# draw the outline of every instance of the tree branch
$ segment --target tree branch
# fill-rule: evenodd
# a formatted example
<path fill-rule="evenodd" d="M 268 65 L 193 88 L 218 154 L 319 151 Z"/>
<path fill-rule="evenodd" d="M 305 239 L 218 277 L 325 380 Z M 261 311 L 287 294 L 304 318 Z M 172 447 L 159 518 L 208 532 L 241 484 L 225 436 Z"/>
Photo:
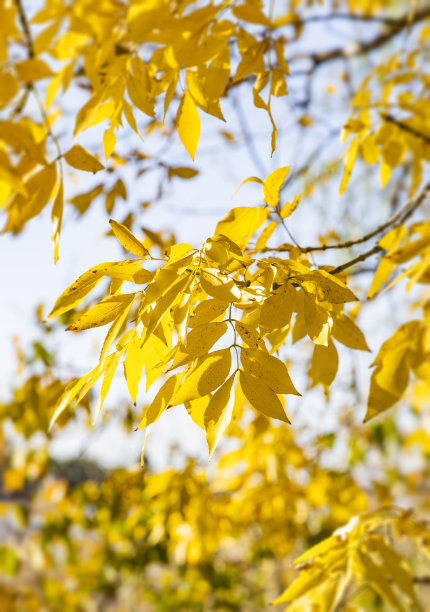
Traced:
<path fill-rule="evenodd" d="M 395 213 L 384 223 L 376 228 L 376 229 L 357 239 L 331 245 L 326 245 L 303 247 L 302 252 L 306 253 L 318 251 L 324 251 L 328 250 L 349 248 L 367 241 L 389 228 L 396 226 L 405 222 L 426 199 L 430 198 L 430 181 L 416 194 L 411 198 Z"/>
<path fill-rule="evenodd" d="M 415 12 L 412 16 L 408 14 L 398 19 L 391 22 L 391 27 L 368 42 L 362 42 L 354 43 L 347 47 L 342 47 L 323 52 L 312 54 L 297 55 L 292 57 L 289 62 L 299 59 L 310 59 L 313 63 L 313 68 L 330 61 L 341 58 L 348 58 L 358 56 L 369 52 L 380 47 L 390 40 L 405 28 L 415 24 L 425 19 L 430 16 L 430 5 Z"/>
<path fill-rule="evenodd" d="M 384 250 L 378 245 L 360 255 L 351 260 L 350 260 L 339 266 L 329 272 L 334 275 L 339 273 L 356 264 L 366 260 L 366 259 L 375 254 Z"/>
<path fill-rule="evenodd" d="M 28 82 L 26 85 L 26 92 L 32 92 L 35 97 L 43 123 L 45 124 L 46 132 L 53 142 L 57 152 L 57 160 L 59 164 L 61 175 L 62 173 L 62 162 L 61 164 L 62 153 L 59 141 L 53 132 L 50 120 L 42 101 L 36 88 L 32 82 Z M 19 21 L 25 37 L 27 49 L 28 58 L 31 59 L 35 58 L 34 44 L 28 20 L 23 7 L 22 0 L 14 0 L 18 13 Z M 28 95 L 24 94 L 18 108 L 20 113 L 25 105 Z M 15 109 L 14 116 L 17 114 Z"/>
<path fill-rule="evenodd" d="M 428 144 L 430 144 L 430 136 L 419 131 L 403 121 L 397 119 L 391 115 L 386 113 L 380 113 L 381 118 L 387 122 L 391 123 L 395 125 L 400 129 L 405 131 L 418 138 L 423 140 Z"/>
<path fill-rule="evenodd" d="M 14 0 L 18 13 L 19 21 L 25 36 L 29 59 L 35 58 L 34 45 L 28 21 L 23 7 L 22 0 Z"/>

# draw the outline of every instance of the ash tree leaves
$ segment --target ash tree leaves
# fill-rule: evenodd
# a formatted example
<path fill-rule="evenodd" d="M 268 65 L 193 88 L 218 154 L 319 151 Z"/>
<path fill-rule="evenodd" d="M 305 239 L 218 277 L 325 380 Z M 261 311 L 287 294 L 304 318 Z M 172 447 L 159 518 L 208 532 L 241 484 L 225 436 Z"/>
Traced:
<path fill-rule="evenodd" d="M 85 171 L 90 172 L 94 174 L 99 171 L 104 169 L 104 166 L 92 155 L 87 152 L 84 148 L 77 144 L 75 144 L 71 149 L 64 154 L 64 158 L 67 163 L 71 166 L 76 169 Z"/>
<path fill-rule="evenodd" d="M 109 294 L 89 308 L 74 314 L 68 330 L 81 331 L 110 324 L 101 352 L 98 366 L 87 375 L 76 381 L 59 401 L 54 414 L 60 414 L 70 402 L 80 401 L 96 381 L 103 375 L 102 387 L 98 409 L 102 406 L 118 365 L 123 358 L 125 378 L 131 399 L 136 404 L 141 380 L 146 379 L 146 391 L 157 382 L 154 399 L 144 409 L 139 429 L 153 425 L 166 409 L 184 404 L 194 421 L 205 429 L 211 456 L 236 412 L 244 402 L 265 417 L 289 423 L 287 396 L 301 396 L 293 381 L 280 349 L 287 342 L 295 343 L 304 336 L 313 345 L 312 374 L 314 384 L 320 383 L 327 393 L 336 375 L 338 356 L 333 340 L 355 349 L 368 350 L 361 331 L 344 311 L 345 304 L 357 299 L 353 292 L 339 279 L 325 270 L 316 268 L 297 251 L 288 258 L 255 256 L 246 246 L 252 234 L 264 231 L 270 211 L 268 207 L 249 207 L 249 211 L 228 217 L 218 224 L 217 233 L 206 241 L 200 250 L 188 244 L 175 244 L 164 251 L 161 258 L 155 258 L 125 225 L 113 220 L 110 224 L 114 235 L 125 250 L 137 258 L 95 266 L 80 276 L 58 299 L 49 317 L 53 317 L 78 307 L 103 279 L 110 279 Z M 267 199 L 274 207 L 279 201 L 280 189 L 287 174 L 286 167 L 266 178 Z M 244 227 L 240 244 L 234 241 Z M 297 335 L 298 323 L 303 322 L 301 335 Z"/>
<path fill-rule="evenodd" d="M 2 52 L 7 67 L 1 70 L 0 107 L 13 112 L 0 122 L 1 203 L 7 216 L 4 231 L 18 233 L 49 204 L 52 208 L 54 257 L 57 261 L 64 202 L 70 201 L 81 214 L 104 192 L 106 210 L 111 216 L 117 197 L 127 199 L 127 191 L 121 178 L 105 189 L 103 182 L 70 200 L 65 192 L 64 168 L 106 175 L 128 160 L 115 153 L 117 131 L 126 123 L 140 136 L 161 126 L 160 109 L 194 161 L 201 134 L 204 113 L 224 122 L 222 104 L 243 81 L 251 81 L 254 106 L 266 112 L 272 128 L 272 153 L 276 144 L 277 129 L 271 106 L 273 99 L 288 95 L 288 41 L 277 29 L 290 26 L 301 36 L 300 12 L 278 14 L 260 2 L 246 2 L 233 6 L 222 3 L 196 7 L 188 2 L 174 9 L 132 3 L 106 13 L 102 20 L 89 18 L 85 32 L 75 25 L 80 3 L 66 11 L 60 6 L 36 13 L 34 21 L 44 29 L 32 40 L 32 23 L 24 28 L 14 4 L 10 10 L 17 41 L 28 50 L 28 57 L 9 55 L 8 39 Z M 318 267 L 310 256 L 314 249 L 287 244 L 284 250 L 270 244 L 279 225 L 284 225 L 301 203 L 301 194 L 285 202 L 283 190 L 293 177 L 285 164 L 261 178 L 250 177 L 241 184 L 256 182 L 262 189 L 262 205 L 233 207 L 217 224 L 214 235 L 199 250 L 190 245 L 174 245 L 167 251 L 154 234 L 153 244 L 160 246 L 161 258 L 154 258 L 131 230 L 132 218 L 110 222 L 112 232 L 131 259 L 101 264 L 84 273 L 58 299 L 50 315 L 55 317 L 77 307 L 68 330 L 79 331 L 109 325 L 99 367 L 113 354 L 103 393 L 121 356 L 132 401 L 136 401 L 140 378 L 144 375 L 147 387 L 180 368 L 184 376 L 178 397 L 186 403 L 197 401 L 205 390 L 209 404 L 214 397 L 211 440 L 217 440 L 231 410 L 216 408 L 241 385 L 250 404 L 263 409 L 261 394 L 271 398 L 272 412 L 285 418 L 280 396 L 298 393 L 283 362 L 283 346 L 308 341 L 311 384 L 321 384 L 328 394 L 345 349 L 368 351 L 365 337 L 348 312 L 348 305 L 358 299 L 341 273 L 353 264 Z M 400 121 L 386 113 L 386 102 L 404 94 L 401 83 L 423 82 L 413 51 L 396 59 L 396 71 L 377 63 L 351 100 L 351 114 L 344 126 L 344 137 L 350 136 L 340 190 L 345 191 L 356 160 L 361 157 L 368 164 L 380 163 L 381 180 L 384 185 L 406 156 L 413 170 L 412 197 L 401 213 L 375 233 L 381 259 L 368 294 L 372 297 L 387 283 L 407 279 L 410 285 L 429 282 L 428 223 L 404 225 L 409 217 L 428 196 L 428 189 L 418 193 L 423 162 L 429 155 L 423 148 L 426 134 L 419 94 L 410 94 L 407 103 L 400 96 L 407 117 Z M 386 409 L 403 396 L 411 374 L 422 376 L 428 360 L 421 326 L 404 350 L 398 336 L 384 344 L 374 363 L 367 418 Z M 90 151 L 75 143 L 65 143 L 55 132 L 55 101 L 77 82 L 89 96 L 76 111 L 74 135 L 104 123 L 102 143 L 108 168 Z M 200 376 L 201 360 L 228 350 L 233 362 L 213 389 L 200 382 L 198 398 L 185 397 L 183 389 Z M 46 85 L 45 100 L 39 104 L 40 118 L 22 115 L 28 98 L 40 97 L 37 87 Z M 166 177 L 192 178 L 197 172 L 192 168 L 165 165 Z M 94 305 L 82 308 L 83 300 L 108 279 L 108 292 Z M 215 395 L 233 375 L 231 390 Z M 380 92 L 371 91 L 372 78 L 382 83 Z M 400 68 L 408 71 L 404 81 L 395 76 Z M 23 94 L 23 108 L 11 106 Z M 409 266 L 397 275 L 400 264 Z"/>
<path fill-rule="evenodd" d="M 419 378 L 426 379 L 428 375 L 428 365 L 430 361 L 430 356 L 427 345 L 428 331 L 428 323 L 419 321 L 411 321 L 404 324 L 387 340 L 382 345 L 373 364 L 375 368 L 372 374 L 365 422 L 389 408 L 402 398 L 407 388 L 411 372 Z"/>
<path fill-rule="evenodd" d="M 351 601 L 361 589 L 369 588 L 391 607 L 400 612 L 413 609 L 423 611 L 414 583 L 412 574 L 403 557 L 397 552 L 394 539 L 391 534 L 396 533 L 413 540 L 419 546 L 416 535 L 420 527 L 408 516 L 408 512 L 397 509 L 387 509 L 352 517 L 348 524 L 340 528 L 331 536 L 309 549 L 293 562 L 299 571 L 299 575 L 273 604 L 291 604 L 294 610 L 305 609 L 317 602 L 322 610 L 332 612 L 337 609 L 346 596 Z"/>
<path fill-rule="evenodd" d="M 75 314 L 67 329 L 81 331 L 110 324 L 101 352 L 98 366 L 85 378 L 79 379 L 59 402 L 54 414 L 59 414 L 72 401 L 79 401 L 103 374 L 100 410 L 119 363 L 124 359 L 124 373 L 131 400 L 136 403 L 141 380 L 145 378 L 147 391 L 154 383 L 162 384 L 153 401 L 145 407 L 140 427 L 150 426 L 169 408 L 184 404 L 195 422 L 205 428 L 211 455 L 233 417 L 237 397 L 266 417 L 289 423 L 291 416 L 285 396 L 300 396 L 304 391 L 296 388 L 283 357 L 283 347 L 301 341 L 309 342 L 309 386 L 321 385 L 328 398 L 345 349 L 370 351 L 364 335 L 347 311 L 348 305 L 358 299 L 335 267 L 316 267 L 301 248 L 290 249 L 287 256 L 268 256 L 248 246 L 254 235 L 261 236 L 273 222 L 272 215 L 284 216 L 279 206 L 281 190 L 290 169 L 282 166 L 263 181 L 254 177 L 247 180 L 262 184 L 265 206 L 234 208 L 216 227 L 216 233 L 198 249 L 188 244 L 175 244 L 164 250 L 161 258 L 154 258 L 144 245 L 124 224 L 110 220 L 112 231 L 124 250 L 137 258 L 97 265 L 81 275 L 58 299 L 50 315 L 54 317 L 81 306 L 83 301 L 104 278 L 110 278 L 109 294 L 91 307 Z M 428 351 L 425 344 L 427 324 L 411 321 L 384 344 L 374 363 L 366 420 L 389 408 L 405 394 L 411 372 L 422 378 L 428 370 Z M 390 257 L 400 262 L 408 261 L 418 251 L 404 239 L 390 246 Z M 289 205 L 289 215 L 296 208 Z M 136 289 L 130 293 L 130 282 Z"/>

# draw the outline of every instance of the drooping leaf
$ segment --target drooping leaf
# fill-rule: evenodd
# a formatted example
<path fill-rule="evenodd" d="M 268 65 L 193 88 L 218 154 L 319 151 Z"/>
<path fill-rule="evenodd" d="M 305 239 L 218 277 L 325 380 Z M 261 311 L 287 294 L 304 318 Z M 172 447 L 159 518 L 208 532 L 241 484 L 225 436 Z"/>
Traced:
<path fill-rule="evenodd" d="M 214 391 L 225 381 L 230 371 L 231 365 L 231 356 L 230 349 L 223 349 L 208 354 L 208 355 L 198 360 L 196 366 L 188 372 L 183 381 L 181 387 L 171 400 L 171 405 L 178 405 L 196 399 Z"/>
<path fill-rule="evenodd" d="M 64 158 L 67 163 L 74 168 L 85 171 L 90 172 L 95 174 L 97 172 L 104 169 L 104 166 L 92 155 L 87 152 L 84 148 L 77 144 L 64 154 Z"/>
<path fill-rule="evenodd" d="M 179 106 L 176 118 L 176 125 L 181 140 L 190 157 L 194 160 L 198 143 L 200 136 L 200 119 L 194 100 L 188 91 L 186 90 Z"/>
<path fill-rule="evenodd" d="M 206 431 L 206 437 L 209 449 L 209 456 L 211 457 L 223 433 L 231 420 L 233 412 L 235 395 L 234 392 L 234 375 L 232 375 L 214 394 L 210 400 L 204 415 L 204 424 Z"/>
<path fill-rule="evenodd" d="M 286 414 L 281 402 L 276 394 L 261 378 L 257 378 L 246 372 L 240 370 L 239 380 L 243 393 L 251 405 L 258 411 L 268 417 L 278 419 L 287 423 L 290 422 Z"/>
<path fill-rule="evenodd" d="M 110 219 L 109 222 L 111 226 L 113 233 L 124 248 L 126 250 L 138 256 L 139 257 L 144 258 L 148 256 L 148 251 L 143 245 L 130 231 L 127 227 L 120 223 Z"/>
<path fill-rule="evenodd" d="M 115 317 L 128 307 L 135 297 L 135 294 L 125 294 L 123 295 L 119 295 L 109 296 L 94 306 L 80 317 L 69 325 L 67 329 L 73 331 L 80 331 L 105 325 L 113 321 Z"/>

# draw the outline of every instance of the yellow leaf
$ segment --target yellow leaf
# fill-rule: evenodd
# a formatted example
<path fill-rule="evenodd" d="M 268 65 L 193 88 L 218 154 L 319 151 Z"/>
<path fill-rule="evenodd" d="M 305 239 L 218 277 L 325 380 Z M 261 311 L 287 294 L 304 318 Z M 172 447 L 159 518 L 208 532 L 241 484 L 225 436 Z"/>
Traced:
<path fill-rule="evenodd" d="M 277 68 L 274 68 L 271 73 L 271 82 L 270 89 L 271 95 L 277 97 L 281 97 L 287 95 L 288 91 L 284 74 L 282 70 Z"/>
<path fill-rule="evenodd" d="M 364 420 L 365 423 L 379 414 L 390 408 L 399 400 L 401 396 L 398 392 L 392 393 L 380 387 L 377 383 L 373 373 L 371 380 L 366 414 Z M 401 368 L 404 370 L 404 363 Z"/>
<path fill-rule="evenodd" d="M 75 144 L 69 151 L 64 154 L 64 158 L 69 165 L 76 169 L 94 173 L 104 169 L 104 167 L 95 157 L 90 154 L 78 144 Z"/>
<path fill-rule="evenodd" d="M 200 118 L 196 106 L 192 97 L 188 91 L 186 90 L 179 106 L 176 118 L 176 125 L 181 140 L 190 157 L 194 160 L 195 155 L 200 135 Z"/>
<path fill-rule="evenodd" d="M 226 216 L 217 225 L 216 230 L 216 234 L 224 235 L 235 243 L 243 250 L 247 245 L 249 241 L 258 228 L 266 221 L 270 211 L 264 207 L 238 207 L 230 210 Z"/>
<path fill-rule="evenodd" d="M 274 41 L 274 46 L 278 63 L 283 73 L 290 76 L 290 72 L 288 64 L 285 58 L 284 51 L 284 45 L 282 39 L 278 39 Z"/>
<path fill-rule="evenodd" d="M 153 281 L 147 288 L 144 299 L 142 303 L 142 311 L 152 304 L 165 293 L 166 293 L 171 286 L 178 280 L 179 276 L 177 269 L 164 266 L 156 271 L 154 275 Z"/>
<path fill-rule="evenodd" d="M 214 100 L 218 100 L 222 97 L 229 82 L 230 76 L 230 50 L 228 45 L 225 45 L 219 54 L 211 63 L 208 67 L 206 75 L 206 89 L 209 99 Z"/>
<path fill-rule="evenodd" d="M 246 345 L 253 349 L 257 349 L 260 336 L 257 331 L 256 328 L 248 324 L 236 320 L 235 328 L 239 336 Z"/>
<path fill-rule="evenodd" d="M 102 101 L 101 95 L 95 95 L 80 109 L 76 116 L 74 134 L 72 135 L 76 136 L 81 132 L 110 118 L 115 115 L 116 109 L 116 102 L 113 98 L 107 101 Z M 128 120 L 126 109 L 127 108 L 125 100 L 123 101 L 125 114 Z"/>
<path fill-rule="evenodd" d="M 326 393 L 334 380 L 337 373 L 339 360 L 336 348 L 332 341 L 330 339 L 328 346 L 324 346 L 316 344 L 313 351 L 311 373 L 314 383 L 320 383 L 323 387 Z"/>
<path fill-rule="evenodd" d="M 165 382 L 156 395 L 152 403 L 145 409 L 143 418 L 138 427 L 136 428 L 139 430 L 152 424 L 159 418 L 164 410 L 170 405 L 170 401 L 178 386 L 182 377 L 182 374 L 177 374 L 172 376 Z"/>
<path fill-rule="evenodd" d="M 247 3 L 233 7 L 233 13 L 237 18 L 253 24 L 269 26 L 270 21 L 267 17 L 256 4 L 248 3 Z"/>
<path fill-rule="evenodd" d="M 204 396 L 218 388 L 226 379 L 230 371 L 231 365 L 231 358 L 230 349 L 224 349 L 210 353 L 205 357 L 200 358 L 195 366 L 188 372 L 180 388 L 171 401 L 172 406 L 181 404 Z"/>
<path fill-rule="evenodd" d="M 136 404 L 136 400 L 138 391 L 138 386 L 142 376 L 143 368 L 145 361 L 146 345 L 142 346 L 142 340 L 135 332 L 128 345 L 126 355 L 124 362 L 124 374 L 129 392 L 133 403 Z"/>
<path fill-rule="evenodd" d="M 130 231 L 126 226 L 111 219 L 109 221 L 113 232 L 115 236 L 122 245 L 124 249 L 136 255 L 141 258 L 144 258 L 148 256 L 148 251 L 143 245 Z"/>
<path fill-rule="evenodd" d="M 5 121 L 0 121 L 0 140 L 4 141 L 14 150 L 20 154 L 24 149 L 28 155 L 39 163 L 45 165 L 47 164 L 45 157 L 42 143 L 40 144 L 36 142 L 30 130 L 22 125 Z"/>
<path fill-rule="evenodd" d="M 301 199 L 301 194 L 300 194 L 296 196 L 295 197 L 291 203 L 287 202 L 283 207 L 280 212 L 280 216 L 284 219 L 290 216 L 296 209 Z"/>
<path fill-rule="evenodd" d="M 186 78 L 187 90 L 192 97 L 193 101 L 205 112 L 223 121 L 224 121 L 220 106 L 219 99 L 213 100 L 209 98 L 206 90 L 207 83 L 206 79 L 202 80 L 196 72 L 187 69 Z"/>
<path fill-rule="evenodd" d="M 127 90 L 133 104 L 148 116 L 154 117 L 154 98 L 151 89 L 151 81 L 145 64 L 138 56 L 134 56 L 131 60 L 130 64 L 131 70 L 127 77 Z"/>
<path fill-rule="evenodd" d="M 196 169 L 188 167 L 168 167 L 168 178 L 170 179 L 175 176 L 177 176 L 183 179 L 190 179 L 196 176 L 199 173 Z"/>
<path fill-rule="evenodd" d="M 223 275 L 216 268 L 206 268 L 201 270 L 200 277 L 201 288 L 209 295 L 219 300 L 226 302 L 234 302 L 240 299 L 241 293 L 234 281 L 228 277 Z"/>
<path fill-rule="evenodd" d="M 295 388 L 292 382 L 285 364 L 280 360 L 262 350 L 254 350 L 242 348 L 241 353 L 241 360 L 245 372 L 250 374 L 255 377 L 261 379 L 277 394 L 288 394 L 301 395 Z"/>
<path fill-rule="evenodd" d="M 99 184 L 90 191 L 85 193 L 79 194 L 69 199 L 69 202 L 76 208 L 80 215 L 84 214 L 92 203 L 103 191 L 103 184 Z"/>
<path fill-rule="evenodd" d="M 55 264 L 58 260 L 59 254 L 59 243 L 62 220 L 63 211 L 64 203 L 64 194 L 63 181 L 61 181 L 57 193 L 52 209 L 51 215 L 52 225 L 53 229 L 51 238 L 54 246 L 54 260 Z"/>
<path fill-rule="evenodd" d="M 91 292 L 104 276 L 109 276 L 123 280 L 138 282 L 146 282 L 152 278 L 152 274 L 146 270 L 142 269 L 137 261 L 126 260 L 121 262 L 111 262 L 99 264 L 91 268 L 83 274 L 60 295 L 47 318 L 50 319 L 57 317 L 66 312 L 79 305 L 86 296 Z"/>
<path fill-rule="evenodd" d="M 0 109 L 1 109 L 8 105 L 11 100 L 15 97 L 19 90 L 19 85 L 16 79 L 12 73 L 2 70 L 0 73 Z"/>
<path fill-rule="evenodd" d="M 46 62 L 40 59 L 32 59 L 24 60 L 15 64 L 15 68 L 18 75 L 21 80 L 25 82 L 30 82 L 47 78 L 54 76 L 53 72 Z"/>
<path fill-rule="evenodd" d="M 277 222 L 271 220 L 267 225 L 262 232 L 258 238 L 255 245 L 255 250 L 257 251 L 266 247 L 267 242 L 274 232 L 278 226 Z"/>
<path fill-rule="evenodd" d="M 100 393 L 95 410 L 94 417 L 94 422 L 95 422 L 101 410 L 110 387 L 120 358 L 124 351 L 117 351 L 112 357 L 107 368 L 106 368 L 101 387 Z"/>
<path fill-rule="evenodd" d="M 102 365 L 106 357 L 114 342 L 121 330 L 125 322 L 134 300 L 134 299 L 127 304 L 125 308 L 118 313 L 113 322 L 105 338 L 102 348 L 99 361 Z"/>
<path fill-rule="evenodd" d="M 388 280 L 392 273 L 396 269 L 396 264 L 386 258 L 382 257 L 380 261 L 377 268 L 372 280 L 371 287 L 369 288 L 368 297 L 372 298 L 378 293 L 381 288 Z"/>
<path fill-rule="evenodd" d="M 172 312 L 174 326 L 180 343 L 185 344 L 186 342 L 186 338 L 188 325 L 188 321 L 193 295 L 194 281 L 192 281 L 189 286 L 186 292 L 183 293 L 175 307 L 173 313 Z"/>
<path fill-rule="evenodd" d="M 168 265 L 170 265 L 178 262 L 188 255 L 190 253 L 195 250 L 191 245 L 184 243 L 178 243 L 171 246 L 166 249 L 165 254 L 169 260 Z"/>
<path fill-rule="evenodd" d="M 185 403 L 185 407 L 188 413 L 196 425 L 202 429 L 205 429 L 204 424 L 204 418 L 207 407 L 213 395 L 209 394 L 205 396 Z"/>
<path fill-rule="evenodd" d="M 104 149 L 105 159 L 107 162 L 113 152 L 116 143 L 116 139 L 115 132 L 113 127 L 112 127 L 104 131 L 103 141 Z"/>
<path fill-rule="evenodd" d="M 260 313 L 260 327 L 271 330 L 281 328 L 285 326 L 290 322 L 292 314 L 297 306 L 297 291 L 290 283 L 286 283 L 281 287 L 271 296 L 264 301 Z"/>
<path fill-rule="evenodd" d="M 26 192 L 30 195 L 25 196 L 21 193 L 17 193 L 9 203 L 7 208 L 8 218 L 2 232 L 8 232 L 19 233 L 27 222 L 34 217 L 39 214 L 48 203 L 56 184 L 57 179 L 56 168 L 54 163 L 33 174 L 26 182 L 25 185 Z"/>
<path fill-rule="evenodd" d="M 90 371 L 81 377 L 70 381 L 58 399 L 54 408 L 54 413 L 49 426 L 49 430 L 51 430 L 56 421 L 66 408 L 74 399 L 81 390 L 82 396 L 77 400 L 80 401 L 85 393 L 82 393 L 82 389 L 85 384 L 86 389 L 88 389 L 102 373 L 98 364 L 94 369 Z"/>
<path fill-rule="evenodd" d="M 76 331 L 80 331 L 105 325 L 113 321 L 118 314 L 128 307 L 134 298 L 135 294 L 127 294 L 121 295 L 109 296 L 94 306 L 75 321 L 70 324 L 67 328 L 67 330 Z"/>
<path fill-rule="evenodd" d="M 401 398 L 407 387 L 409 378 L 409 372 L 410 352 L 416 350 L 419 345 L 421 336 L 421 323 L 417 321 L 411 321 L 401 326 L 387 341 L 382 344 L 374 363 L 376 367 L 371 378 L 367 412 L 365 418 L 365 422 L 389 408 Z"/>
<path fill-rule="evenodd" d="M 264 199 L 266 203 L 275 208 L 279 202 L 279 196 L 281 188 L 288 174 L 290 167 L 282 167 L 269 174 L 263 183 L 263 187 Z"/>
<path fill-rule="evenodd" d="M 278 419 L 288 423 L 290 422 L 279 399 L 273 390 L 261 379 L 253 376 L 240 369 L 240 385 L 245 396 L 251 405 L 257 410 L 268 417 Z"/>
<path fill-rule="evenodd" d="M 259 74 L 265 71 L 264 55 L 265 49 L 265 42 L 258 42 L 255 44 L 247 45 L 241 52 L 242 58 L 237 68 L 236 73 L 233 79 L 233 82 L 237 82 L 252 74 Z"/>
<path fill-rule="evenodd" d="M 341 183 L 339 190 L 339 194 L 343 195 L 348 185 L 357 156 L 359 147 L 359 138 L 355 137 L 350 144 L 345 156 L 344 163 L 344 171 Z"/>
<path fill-rule="evenodd" d="M 238 192 L 241 188 L 242 186 L 249 182 L 255 182 L 260 184 L 263 185 L 263 181 L 261 179 L 257 177 L 252 176 L 250 177 L 249 177 L 243 181 L 242 182 L 234 193 L 233 196 L 234 197 Z"/>
<path fill-rule="evenodd" d="M 349 348 L 367 351 L 370 351 L 364 336 L 361 331 L 351 318 L 343 314 L 339 314 L 333 321 L 332 333 L 334 338 Z"/>
<path fill-rule="evenodd" d="M 229 305 L 229 303 L 225 301 L 221 301 L 217 299 L 208 299 L 199 303 L 196 307 L 193 314 L 189 320 L 189 325 L 193 327 L 215 320 L 223 316 Z"/>
<path fill-rule="evenodd" d="M 161 375 L 165 369 L 164 360 L 169 356 L 169 348 L 163 340 L 155 334 L 152 334 L 145 343 L 142 348 L 144 351 L 144 361 L 146 377 L 146 390 L 148 390 L 152 385 Z"/>
<path fill-rule="evenodd" d="M 212 347 L 227 331 L 227 322 L 209 322 L 193 328 L 186 337 L 186 346 L 180 349 L 175 356 L 171 369 L 184 365 L 196 359 L 204 354 L 207 354 Z"/>
<path fill-rule="evenodd" d="M 145 342 L 153 332 L 165 314 L 176 300 L 181 293 L 186 291 L 193 279 L 189 272 L 184 272 L 178 279 L 162 296 L 157 302 L 150 314 L 149 322 L 146 329 Z"/>
<path fill-rule="evenodd" d="M 204 415 L 204 424 L 206 431 L 206 437 L 209 449 L 209 457 L 211 457 L 223 433 L 230 422 L 232 417 L 235 399 L 234 386 L 233 387 L 235 375 L 234 373 L 215 393 L 210 400 Z"/>
<path fill-rule="evenodd" d="M 324 309 L 315 303 L 314 297 L 304 292 L 304 314 L 307 333 L 314 343 L 328 346 L 329 339 L 332 323 L 332 319 L 329 313 Z"/>
<path fill-rule="evenodd" d="M 306 291 L 313 294 L 319 302 L 329 302 L 333 304 L 339 304 L 359 300 L 349 288 L 334 275 L 330 274 L 324 270 L 319 270 L 315 270 L 307 274 L 299 276 L 297 280 Z"/>
<path fill-rule="evenodd" d="M 404 611 L 404 608 L 395 592 L 392 589 L 390 585 L 387 581 L 386 570 L 382 565 L 374 563 L 370 556 L 359 549 L 357 552 L 357 558 L 356 565 L 357 569 L 361 570 L 363 582 L 369 585 L 385 599 L 393 607 L 400 612 Z"/>
<path fill-rule="evenodd" d="M 407 597 L 413 601 L 414 605 L 418 610 L 422 610 L 422 607 L 418 600 L 416 595 L 412 576 L 409 570 L 404 564 L 404 558 L 393 548 L 385 543 L 381 537 L 376 537 L 371 541 L 381 555 L 385 569 L 390 573 L 395 584 L 405 593 Z"/>
<path fill-rule="evenodd" d="M 317 568 L 313 568 L 301 572 L 298 578 L 296 578 L 284 592 L 282 595 L 272 602 L 275 605 L 287 603 L 300 598 L 308 592 L 315 588 L 325 581 L 327 578 L 321 570 Z"/>

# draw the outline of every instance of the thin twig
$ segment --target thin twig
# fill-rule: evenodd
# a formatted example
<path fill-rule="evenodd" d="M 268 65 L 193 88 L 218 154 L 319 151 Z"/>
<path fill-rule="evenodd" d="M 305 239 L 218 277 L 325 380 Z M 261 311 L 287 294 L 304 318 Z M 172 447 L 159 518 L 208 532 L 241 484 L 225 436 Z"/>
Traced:
<path fill-rule="evenodd" d="M 61 162 L 62 152 L 58 139 L 53 132 L 49 118 L 39 94 L 36 88 L 32 82 L 28 82 L 26 86 L 27 91 L 34 94 L 38 107 L 48 135 L 54 143 L 57 153 L 61 176 L 63 172 Z M 34 44 L 28 20 L 21 0 L 14 0 L 18 13 L 20 24 L 26 39 L 27 53 L 29 59 L 33 59 L 35 57 Z M 25 95 L 20 104 L 20 111 L 21 111 L 27 100 Z"/>
<path fill-rule="evenodd" d="M 304 19 L 299 18 L 293 22 L 293 24 L 304 25 L 314 22 L 338 20 L 354 21 L 373 22 L 395 25 L 399 22 L 399 19 L 405 19 L 403 18 L 398 18 L 381 15 L 364 15 L 345 13 L 329 13 L 331 14 L 318 15 L 314 15 Z"/>
<path fill-rule="evenodd" d="M 294 56 L 290 61 L 297 59 L 308 59 L 312 61 L 315 67 L 332 60 L 340 58 L 346 58 L 353 57 L 365 54 L 380 47 L 389 41 L 406 27 L 413 25 L 427 18 L 430 14 L 430 5 L 417 11 L 411 16 L 409 13 L 398 19 L 392 23 L 391 27 L 384 32 L 367 42 L 354 43 L 347 47 L 342 47 L 323 52 L 306 55 L 300 55 Z"/>
<path fill-rule="evenodd" d="M 330 274 L 337 274 L 356 264 L 366 260 L 366 259 L 375 254 L 384 250 L 378 245 L 360 255 L 351 260 L 350 260 L 330 271 Z"/>
<path fill-rule="evenodd" d="M 334 60 L 341 59 L 348 59 L 366 54 L 384 45 L 406 28 L 413 26 L 430 16 L 430 5 L 416 11 L 413 15 L 409 13 L 397 19 L 384 20 L 390 27 L 370 40 L 366 42 L 361 41 L 352 43 L 347 46 L 338 47 L 327 51 L 316 53 L 301 53 L 285 58 L 290 65 L 297 61 L 307 61 L 311 62 L 311 66 L 307 69 L 301 69 L 298 71 L 291 70 L 291 76 L 309 76 L 319 67 Z M 252 74 L 241 80 L 229 83 L 230 89 L 238 86 L 246 82 L 252 82 L 255 78 Z"/>
<path fill-rule="evenodd" d="M 266 176 L 267 172 L 254 142 L 252 133 L 249 131 L 247 122 L 240 102 L 239 95 L 234 100 L 233 104 L 235 109 L 247 151 L 250 158 L 257 170 L 263 178 Z"/>

